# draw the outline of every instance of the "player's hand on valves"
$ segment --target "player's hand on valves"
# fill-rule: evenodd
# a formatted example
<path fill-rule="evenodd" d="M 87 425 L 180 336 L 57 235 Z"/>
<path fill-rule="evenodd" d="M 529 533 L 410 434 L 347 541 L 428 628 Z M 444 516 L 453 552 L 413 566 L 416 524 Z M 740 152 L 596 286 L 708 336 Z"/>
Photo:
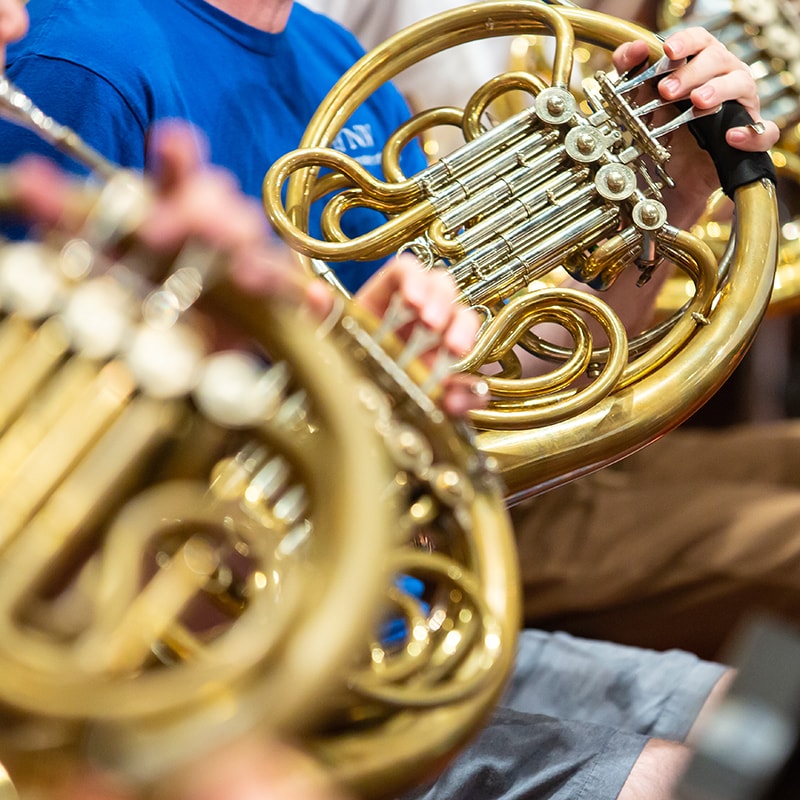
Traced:
<path fill-rule="evenodd" d="M 335 301 L 334 289 L 321 280 L 302 280 L 302 273 L 286 248 L 269 233 L 263 210 L 254 200 L 243 195 L 228 172 L 205 165 L 202 139 L 191 142 L 191 130 L 179 123 L 160 128 L 153 140 L 159 205 L 141 233 L 153 247 L 168 247 L 187 234 L 202 235 L 204 240 L 230 253 L 230 271 L 241 286 L 257 294 L 302 292 L 306 304 L 321 316 L 331 313 Z M 441 270 L 425 270 L 417 259 L 408 252 L 392 260 L 368 280 L 355 299 L 374 315 L 383 318 L 400 303 L 409 319 L 395 332 L 408 341 L 422 329 L 429 334 L 429 344 L 420 351 L 419 356 L 432 367 L 457 361 L 471 349 L 481 320 L 475 312 L 456 302 L 456 286 L 449 274 Z M 453 375 L 448 371 L 441 376 L 442 394 L 441 404 L 448 413 L 459 416 L 485 403 L 485 383 L 480 379 L 462 375 Z"/>
<path fill-rule="evenodd" d="M 271 234 L 263 211 L 254 200 L 243 195 L 228 172 L 206 165 L 203 139 L 184 124 L 174 123 L 160 128 L 152 140 L 153 166 L 159 205 L 140 234 L 154 247 L 169 247 L 188 234 L 201 235 L 206 241 L 230 253 L 230 272 L 241 286 L 257 294 L 302 292 L 305 302 L 321 316 L 331 312 L 335 296 L 329 284 L 319 280 L 309 281 L 304 279 L 298 266 L 289 253 Z M 471 350 L 481 320 L 475 312 L 456 302 L 457 289 L 450 275 L 441 270 L 425 270 L 415 257 L 407 253 L 391 260 L 368 280 L 355 299 L 377 317 L 388 314 L 392 297 L 398 295 L 411 317 L 398 335 L 410 336 L 416 324 L 430 331 L 436 343 L 420 354 L 424 360 L 433 365 L 443 349 L 453 362 Z M 460 415 L 485 403 L 484 381 L 469 376 L 449 375 L 443 381 L 442 405 L 449 414 Z"/>
<path fill-rule="evenodd" d="M 161 128 L 153 140 L 154 166 L 160 206 L 140 234 L 154 247 L 167 248 L 188 233 L 202 235 L 206 241 L 230 253 L 230 272 L 241 286 L 256 294 L 302 292 L 305 302 L 322 317 L 331 312 L 336 298 L 332 289 L 326 282 L 303 280 L 298 266 L 289 253 L 268 231 L 266 219 L 259 205 L 242 194 L 228 173 L 205 165 L 202 139 L 191 142 L 192 131 L 183 125 L 174 124 Z M 408 321 L 397 333 L 407 339 L 421 326 L 431 333 L 432 344 L 419 355 L 432 366 L 443 351 L 449 362 L 457 361 L 471 349 L 481 320 L 475 312 L 456 302 L 457 289 L 450 275 L 441 270 L 425 270 L 415 257 L 407 253 L 391 260 L 368 280 L 355 299 L 373 314 L 382 318 L 390 311 L 392 297 L 397 296 L 410 316 Z M 478 378 L 451 374 L 442 379 L 442 405 L 449 414 L 460 415 L 485 403 L 485 383 Z"/>
<path fill-rule="evenodd" d="M 762 120 L 759 100 L 754 79 L 748 67 L 707 30 L 701 27 L 690 27 L 672 34 L 665 41 L 663 47 L 665 54 L 672 60 L 689 59 L 658 83 L 658 90 L 663 99 L 670 101 L 688 98 L 697 109 L 710 109 L 726 101 L 737 100 L 748 112 L 756 125 L 731 128 L 726 134 L 727 144 L 744 151 L 766 151 L 776 143 L 779 137 L 779 130 L 775 122 Z M 641 63 L 648 55 L 647 44 L 641 40 L 622 44 L 614 53 L 614 66 L 621 74 Z"/>
<path fill-rule="evenodd" d="M 355 298 L 378 318 L 389 313 L 399 297 L 411 321 L 397 332 L 409 342 L 421 325 L 429 333 L 433 345 L 423 355 L 423 360 L 430 365 L 435 364 L 438 356 L 443 355 L 453 363 L 472 350 L 481 320 L 476 312 L 457 301 L 457 288 L 450 274 L 440 269 L 426 270 L 412 253 L 403 253 L 391 260 L 364 285 Z M 450 373 L 443 381 L 444 394 L 442 405 L 448 413 L 458 416 L 484 405 L 487 389 L 484 381 L 475 376 Z"/>

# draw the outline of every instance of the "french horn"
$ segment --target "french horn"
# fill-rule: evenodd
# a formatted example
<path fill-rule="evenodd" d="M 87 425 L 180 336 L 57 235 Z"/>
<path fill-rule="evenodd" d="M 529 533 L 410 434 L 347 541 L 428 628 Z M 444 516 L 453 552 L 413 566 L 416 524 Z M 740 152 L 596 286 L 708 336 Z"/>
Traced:
<path fill-rule="evenodd" d="M 650 442 L 689 416 L 722 384 L 745 351 L 768 304 L 777 253 L 777 215 L 769 159 L 727 152 L 730 167 L 743 178 L 727 187 L 736 200 L 736 252 L 722 270 L 709 247 L 690 232 L 671 226 L 663 202 L 664 189 L 674 183 L 668 173 L 670 152 L 660 139 L 676 126 L 697 116 L 691 107 L 671 122 L 656 121 L 655 104 L 637 105 L 636 90 L 672 69 L 655 35 L 631 23 L 570 6 L 552 6 L 533 0 L 489 0 L 432 16 L 401 31 L 363 57 L 334 86 L 308 126 L 299 149 L 278 160 L 264 177 L 264 208 L 278 232 L 302 257 L 308 269 L 335 282 L 336 261 L 372 258 L 409 248 L 431 267 L 448 269 L 460 287 L 462 300 L 485 314 L 486 324 L 460 369 L 485 374 L 492 398 L 487 409 L 473 413 L 477 445 L 498 467 L 510 502 L 540 492 L 621 458 Z M 383 160 L 384 181 L 376 180 L 331 146 L 340 126 L 373 90 L 418 60 L 476 38 L 509 35 L 549 36 L 555 46 L 549 81 L 522 72 L 498 76 L 477 89 L 465 108 L 432 109 L 415 114 L 387 145 Z M 628 337 L 616 314 L 596 293 L 541 285 L 553 270 L 564 267 L 580 283 L 606 288 L 621 277 L 645 283 L 664 261 L 670 261 L 687 274 L 695 288 L 690 299 L 666 321 Z M 589 107 L 582 106 L 569 89 L 576 41 L 609 51 L 634 38 L 648 42 L 651 64 L 638 74 L 597 73 L 586 89 Z M 401 174 L 398 152 L 419 133 L 436 124 L 459 125 L 465 144 L 412 177 Z M 341 217 L 357 205 L 382 211 L 387 223 L 350 241 L 341 230 Z M 531 105 L 495 126 L 485 125 L 482 118 L 487 105 L 511 90 L 531 94 Z M 521 352 L 556 364 L 543 375 L 525 378 L 517 354 Z M 534 330 L 542 322 L 563 326 L 574 346 L 560 347 Z M 311 209 L 323 197 L 323 240 L 307 233 Z M 716 126 L 731 108 L 694 123 Z M 710 137 L 710 150 L 725 149 L 721 132 Z M 587 318 L 604 333 L 594 338 Z"/>
<path fill-rule="evenodd" d="M 520 616 L 515 546 L 498 481 L 474 446 L 468 428 L 446 417 L 436 404 L 440 381 L 393 332 L 408 320 L 399 305 L 380 324 L 342 297 L 324 321 L 311 316 L 293 298 L 263 300 L 244 294 L 225 277 L 221 255 L 190 241 L 167 270 L 149 275 L 150 257 L 136 241 L 136 228 L 151 203 L 144 179 L 113 166 L 44 114 L 8 81 L 0 83 L 4 111 L 95 169 L 95 182 L 74 190 L 72 215 L 83 219 L 79 229 L 4 242 L 0 251 L 0 454 L 0 582 L 0 758 L 22 799 L 51 798 L 65 772 L 87 761 L 119 772 L 154 797 L 173 770 L 251 729 L 299 742 L 340 780 L 366 794 L 384 794 L 405 787 L 447 760 L 488 714 L 511 668 Z M 20 211 L 11 170 L 0 172 L 0 209 Z M 213 332 L 221 328 L 236 347 L 220 350 Z"/>

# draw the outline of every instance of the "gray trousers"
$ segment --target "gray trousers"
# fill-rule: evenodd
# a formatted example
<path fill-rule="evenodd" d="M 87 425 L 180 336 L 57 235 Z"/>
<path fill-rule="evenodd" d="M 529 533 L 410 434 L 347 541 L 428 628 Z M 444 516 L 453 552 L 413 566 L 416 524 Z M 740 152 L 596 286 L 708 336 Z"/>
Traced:
<path fill-rule="evenodd" d="M 523 632 L 515 671 L 503 701 L 484 730 L 435 782 L 407 796 L 423 800 L 615 800 L 639 754 L 650 737 L 683 741 L 707 696 L 726 668 L 682 651 L 659 652 L 576 638 L 563 633 Z"/>

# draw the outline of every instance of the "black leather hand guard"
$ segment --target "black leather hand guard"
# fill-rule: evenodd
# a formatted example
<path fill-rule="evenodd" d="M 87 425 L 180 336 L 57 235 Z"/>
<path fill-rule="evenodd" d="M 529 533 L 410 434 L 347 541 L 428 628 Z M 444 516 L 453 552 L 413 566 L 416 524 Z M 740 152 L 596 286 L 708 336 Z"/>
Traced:
<path fill-rule="evenodd" d="M 699 145 L 709 153 L 717 171 L 721 186 L 726 195 L 732 197 L 737 187 L 765 178 L 775 182 L 776 176 L 772 160 L 766 152 L 746 152 L 730 146 L 725 139 L 725 133 L 731 128 L 753 124 L 753 120 L 745 108 L 737 101 L 728 101 L 723 104 L 719 112 L 702 117 L 689 123 L 689 127 Z"/>

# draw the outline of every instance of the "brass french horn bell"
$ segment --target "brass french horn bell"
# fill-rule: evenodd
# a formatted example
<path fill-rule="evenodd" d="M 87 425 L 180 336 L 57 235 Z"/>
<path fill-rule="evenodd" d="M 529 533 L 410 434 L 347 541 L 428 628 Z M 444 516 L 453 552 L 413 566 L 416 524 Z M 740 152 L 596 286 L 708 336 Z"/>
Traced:
<path fill-rule="evenodd" d="M 277 161 L 265 176 L 263 200 L 268 215 L 281 236 L 302 255 L 308 269 L 335 281 L 336 262 L 372 258 L 409 248 L 434 268 L 448 269 L 459 285 L 462 301 L 478 309 L 488 320 L 472 352 L 459 368 L 486 375 L 491 397 L 488 409 L 473 413 L 478 447 L 496 462 L 511 501 L 546 489 L 617 460 L 654 440 L 689 416 L 721 385 L 744 353 L 766 308 L 776 256 L 777 222 L 773 182 L 759 175 L 735 188 L 737 247 L 728 270 L 721 270 L 709 248 L 690 233 L 670 225 L 663 198 L 673 182 L 669 174 L 670 151 L 661 138 L 699 113 L 691 108 L 665 123 L 660 102 L 638 104 L 638 91 L 676 66 L 665 59 L 659 38 L 636 25 L 595 12 L 527 0 L 489 0 L 438 14 L 403 30 L 367 54 L 343 76 L 317 110 L 298 149 Z M 550 81 L 523 72 L 499 76 L 478 88 L 464 109 L 432 109 L 418 113 L 388 142 L 383 159 L 384 181 L 377 180 L 331 146 L 343 122 L 378 87 L 418 60 L 476 38 L 519 34 L 552 39 L 554 46 Z M 695 288 L 690 301 L 666 322 L 628 336 L 614 311 L 596 293 L 543 285 L 553 270 L 565 268 L 574 279 L 603 289 L 620 280 L 646 282 L 668 260 L 685 272 Z M 575 42 L 611 50 L 635 38 L 648 42 L 651 66 L 636 74 L 597 73 L 585 88 L 589 106 L 580 104 L 569 89 Z M 457 124 L 463 131 L 465 144 L 416 175 L 405 177 L 399 167 L 399 152 L 416 135 L 435 124 Z M 483 111 L 505 93 L 524 89 L 531 96 L 530 106 L 495 126 L 484 124 Z M 386 224 L 349 241 L 340 220 L 355 205 L 381 210 Z M 542 321 L 563 327 L 574 345 L 566 348 L 535 330 Z M 519 352 L 554 365 L 543 375 L 524 377 Z M 322 241 L 307 233 L 311 209 L 323 197 Z"/>
<path fill-rule="evenodd" d="M 325 320 L 310 317 L 292 298 L 261 300 L 244 294 L 226 279 L 217 254 L 190 242 L 166 274 L 154 279 L 139 268 L 149 263 L 134 234 L 150 200 L 142 178 L 110 168 L 98 188 L 78 188 L 74 202 L 87 213 L 80 231 L 5 244 L 0 252 L 0 462 L 0 630 L 0 758 L 23 799 L 50 795 L 65 772 L 86 760 L 120 771 L 156 797 L 168 773 L 242 733 L 257 729 L 298 742 L 324 762 L 336 778 L 375 796 L 408 786 L 449 758 L 488 714 L 512 667 L 520 610 L 515 548 L 499 484 L 463 427 L 444 416 L 435 402 L 440 382 L 393 333 L 405 310 L 396 304 L 381 324 L 341 297 Z M 45 116 L 8 85 L 5 96 L 35 130 Z M 2 173 L 0 207 L 18 211 L 12 180 Z M 221 327 L 239 345 L 220 353 L 212 333 Z"/>

